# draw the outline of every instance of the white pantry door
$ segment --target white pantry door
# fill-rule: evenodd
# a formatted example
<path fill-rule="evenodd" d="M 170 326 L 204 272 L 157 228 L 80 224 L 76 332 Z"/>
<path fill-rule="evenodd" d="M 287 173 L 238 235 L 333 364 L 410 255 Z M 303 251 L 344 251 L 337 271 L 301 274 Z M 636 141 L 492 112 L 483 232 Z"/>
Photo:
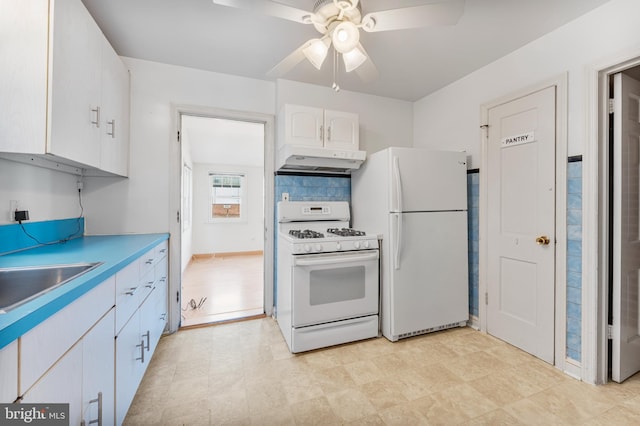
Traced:
<path fill-rule="evenodd" d="M 614 193 L 613 197 L 614 207 L 613 219 L 614 223 L 613 246 L 613 288 L 612 367 L 612 379 L 620 383 L 640 370 L 640 312 L 639 308 L 640 252 L 640 196 L 639 192 L 640 176 L 640 82 L 620 73 L 614 76 Z"/>
<path fill-rule="evenodd" d="M 487 232 L 487 332 L 549 363 L 554 364 L 555 246 L 555 149 L 556 139 L 555 112 L 556 98 L 555 87 L 550 87 L 488 109 Z"/>

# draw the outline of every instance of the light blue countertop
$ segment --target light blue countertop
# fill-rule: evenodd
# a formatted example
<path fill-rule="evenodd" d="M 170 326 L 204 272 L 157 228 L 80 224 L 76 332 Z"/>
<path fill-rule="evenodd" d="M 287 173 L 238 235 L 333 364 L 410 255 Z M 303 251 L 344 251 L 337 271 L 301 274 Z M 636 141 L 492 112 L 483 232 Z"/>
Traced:
<path fill-rule="evenodd" d="M 122 235 L 106 236 L 87 236 L 71 240 L 65 243 L 39 247 L 0 256 L 0 268 L 30 266 L 37 266 L 91 262 L 104 262 L 100 266 L 28 302 L 0 315 L 0 349 L 12 342 L 120 270 L 158 244 L 169 238 L 169 233 L 153 234 Z"/>

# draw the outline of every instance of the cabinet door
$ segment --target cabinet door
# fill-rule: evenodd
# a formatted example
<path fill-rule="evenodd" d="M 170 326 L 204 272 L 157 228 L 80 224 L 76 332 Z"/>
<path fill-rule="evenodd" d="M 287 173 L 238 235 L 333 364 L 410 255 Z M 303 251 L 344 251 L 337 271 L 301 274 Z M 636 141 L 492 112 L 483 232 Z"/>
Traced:
<path fill-rule="evenodd" d="M 18 341 L 16 340 L 0 350 L 0 403 L 10 403 L 16 400 L 18 396 Z"/>
<path fill-rule="evenodd" d="M 300 145 L 322 147 L 323 145 L 323 109 L 317 108 L 294 105 L 284 105 L 285 124 L 284 135 L 286 144 Z"/>
<path fill-rule="evenodd" d="M 69 403 L 69 425 L 77 425 L 81 423 L 82 390 L 82 373 L 83 351 L 82 340 L 76 344 L 37 382 L 23 395 L 22 403 L 32 403 L 36 404 L 47 403 Z"/>
<path fill-rule="evenodd" d="M 48 0 L 16 1 L 2 0 L 0 4 L 0 84 L 0 115 L 2 122 L 0 126 L 0 151 L 36 154 L 44 154 L 46 141 L 46 118 L 48 43 Z"/>
<path fill-rule="evenodd" d="M 50 137 L 48 141 L 47 152 L 94 167 L 100 167 L 100 118 L 102 33 L 80 0 L 53 1 L 54 8 L 52 49 L 50 115 Z"/>
<path fill-rule="evenodd" d="M 359 119 L 357 114 L 337 111 L 326 110 L 324 115 L 325 131 L 325 148 L 344 150 L 359 150 Z"/>
<path fill-rule="evenodd" d="M 115 412 L 114 394 L 115 388 L 115 353 L 114 336 L 115 310 L 111 309 L 83 338 L 83 403 L 82 407 L 83 419 L 86 425 L 93 424 L 99 420 L 98 424 L 107 425 L 113 425 Z"/>
<path fill-rule="evenodd" d="M 146 351 L 146 340 L 142 338 L 140 331 L 140 312 L 138 309 L 129 321 L 122 329 L 116 338 L 115 343 L 116 351 L 116 380 L 115 384 L 116 388 L 115 397 L 116 411 L 116 424 L 122 424 L 131 403 L 135 395 L 138 386 L 142 378 L 144 371 L 143 367 L 148 358 Z"/>
<path fill-rule="evenodd" d="M 124 64 L 105 38 L 103 36 L 102 45 L 102 88 L 101 107 L 101 146 L 100 169 L 122 176 L 127 176 L 128 172 L 129 142 L 129 74 Z"/>

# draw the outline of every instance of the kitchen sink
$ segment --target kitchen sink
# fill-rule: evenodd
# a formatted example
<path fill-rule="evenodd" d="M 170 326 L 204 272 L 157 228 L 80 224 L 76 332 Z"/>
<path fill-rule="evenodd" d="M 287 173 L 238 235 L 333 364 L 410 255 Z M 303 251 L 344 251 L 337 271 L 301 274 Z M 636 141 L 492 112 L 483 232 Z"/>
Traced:
<path fill-rule="evenodd" d="M 103 262 L 94 262 L 92 263 L 84 263 L 57 265 L 26 267 L 0 268 L 0 314 L 5 313 L 51 290 L 60 286 L 101 265 Z"/>

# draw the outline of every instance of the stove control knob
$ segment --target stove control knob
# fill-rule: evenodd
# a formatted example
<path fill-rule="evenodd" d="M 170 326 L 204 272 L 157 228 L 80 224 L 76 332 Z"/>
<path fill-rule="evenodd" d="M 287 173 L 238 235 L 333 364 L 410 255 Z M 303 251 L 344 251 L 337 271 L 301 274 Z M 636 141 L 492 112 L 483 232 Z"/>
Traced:
<path fill-rule="evenodd" d="M 336 248 L 337 250 L 341 250 L 342 248 L 340 242 L 336 242 Z"/>
<path fill-rule="evenodd" d="M 368 241 L 364 241 L 363 244 L 365 248 L 369 248 L 370 246 L 370 242 Z"/>
<path fill-rule="evenodd" d="M 360 247 L 360 243 L 361 242 L 358 241 L 354 242 L 354 247 L 357 249 L 361 248 Z"/>
<path fill-rule="evenodd" d="M 322 251 L 323 246 L 320 244 L 316 244 L 315 248 L 317 252 L 318 251 Z"/>
<path fill-rule="evenodd" d="M 309 252 L 311 251 L 311 247 L 307 244 L 304 245 L 304 250 L 305 252 Z"/>

